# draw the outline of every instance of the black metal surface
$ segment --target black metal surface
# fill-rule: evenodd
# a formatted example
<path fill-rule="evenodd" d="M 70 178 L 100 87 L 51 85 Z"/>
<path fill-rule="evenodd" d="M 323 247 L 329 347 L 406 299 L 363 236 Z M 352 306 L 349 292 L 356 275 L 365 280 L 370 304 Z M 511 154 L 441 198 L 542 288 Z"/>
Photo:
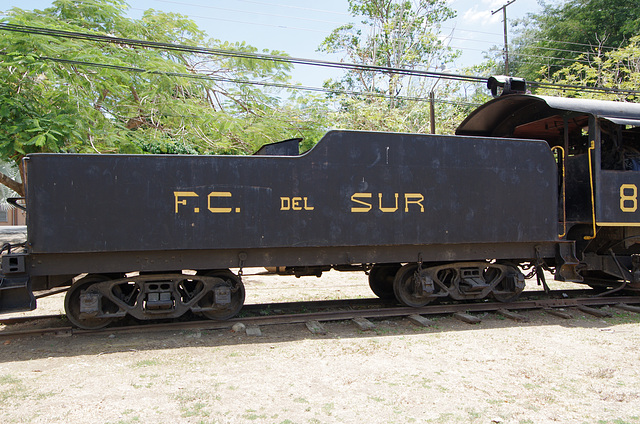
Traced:
<path fill-rule="evenodd" d="M 24 275 L 19 277 L 0 277 L 0 311 L 5 312 L 13 312 L 31 310 L 35 309 L 36 305 L 36 300 L 33 294 L 29 277 Z"/>
<path fill-rule="evenodd" d="M 597 207 L 596 214 L 598 225 L 617 224 L 619 225 L 626 224 L 640 225 L 640 209 L 638 206 L 638 187 L 640 187 L 640 172 L 634 171 L 611 171 L 601 170 L 599 176 L 599 183 L 596 202 Z"/>
<path fill-rule="evenodd" d="M 177 251 L 197 249 L 249 249 L 318 248 L 316 255 L 322 256 L 324 248 L 370 246 L 443 245 L 485 243 L 532 243 L 555 240 L 557 200 L 555 163 L 546 143 L 474 138 L 336 131 L 328 133 L 309 153 L 296 157 L 69 155 L 31 155 L 28 161 L 28 220 L 30 251 L 34 254 L 60 253 Z"/>
<path fill-rule="evenodd" d="M 300 138 L 296 138 L 292 139 L 286 140 L 280 142 L 265 144 L 253 155 L 283 156 L 296 156 L 300 154 L 299 149 L 299 144 L 304 139 Z"/>

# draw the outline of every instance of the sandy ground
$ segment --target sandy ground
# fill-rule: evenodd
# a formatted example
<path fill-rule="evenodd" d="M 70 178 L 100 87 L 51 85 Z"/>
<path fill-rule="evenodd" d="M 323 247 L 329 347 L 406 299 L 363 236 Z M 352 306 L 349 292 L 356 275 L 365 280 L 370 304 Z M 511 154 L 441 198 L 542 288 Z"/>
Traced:
<path fill-rule="evenodd" d="M 326 323 L 327 335 L 312 335 L 304 325 L 267 326 L 258 338 L 225 330 L 205 331 L 173 331 L 144 334 L 60 337 L 46 336 L 0 341 L 0 419 L 2 423 L 452 423 L 640 423 L 640 316 L 623 312 L 605 320 L 589 317 L 574 311 L 572 320 L 563 320 L 538 311 L 525 313 L 532 321 L 523 325 L 488 314 L 479 325 L 464 324 L 450 317 L 436 317 L 436 327 L 420 328 L 403 319 L 377 320 L 375 331 L 361 332 L 350 322 Z M 370 296 L 365 274 L 330 272 L 321 279 L 254 275 L 246 276 L 247 303 Z M 61 311 L 61 295 L 41 301 L 39 314 Z"/>

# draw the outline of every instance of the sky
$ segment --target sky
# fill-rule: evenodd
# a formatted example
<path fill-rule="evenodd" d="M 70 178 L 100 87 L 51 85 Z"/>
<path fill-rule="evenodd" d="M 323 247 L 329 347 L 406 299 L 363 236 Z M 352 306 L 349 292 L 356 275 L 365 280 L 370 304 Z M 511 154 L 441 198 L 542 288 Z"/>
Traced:
<path fill-rule="evenodd" d="M 347 0 L 304 1 L 300 0 L 129 0 L 130 9 L 129 13 L 132 18 L 139 18 L 144 10 L 151 9 L 180 13 L 193 19 L 210 37 L 231 42 L 242 41 L 259 49 L 279 50 L 298 58 L 339 61 L 341 56 L 329 56 L 316 49 L 334 28 L 349 22 L 358 22 L 348 12 Z M 510 0 L 448 0 L 449 7 L 456 11 L 457 17 L 442 24 L 442 33 L 451 37 L 449 41 L 450 46 L 462 51 L 462 55 L 454 63 L 447 65 L 446 72 L 456 73 L 463 67 L 482 63 L 483 51 L 487 51 L 493 46 L 503 46 L 503 11 L 491 15 Z M 320 86 L 325 79 L 338 76 L 340 71 L 323 68 L 298 65 L 292 74 L 295 82 L 309 86 Z M 508 21 L 525 17 L 527 13 L 540 11 L 538 0 L 516 0 L 506 8 Z M 1 0 L 0 13 L 15 7 L 27 10 L 45 8 L 51 6 L 52 0 Z"/>

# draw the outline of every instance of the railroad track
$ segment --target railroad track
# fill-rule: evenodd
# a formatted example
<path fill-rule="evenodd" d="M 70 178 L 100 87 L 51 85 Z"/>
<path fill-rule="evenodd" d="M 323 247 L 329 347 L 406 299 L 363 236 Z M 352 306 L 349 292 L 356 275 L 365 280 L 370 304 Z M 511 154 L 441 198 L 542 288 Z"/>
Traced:
<path fill-rule="evenodd" d="M 568 291 L 541 297 L 541 292 L 526 292 L 523 299 L 512 303 L 492 302 L 459 303 L 430 305 L 420 308 L 405 307 L 375 299 L 366 299 L 331 301 L 320 301 L 246 305 L 242 312 L 242 316 L 224 321 L 198 320 L 163 323 L 151 322 L 142 324 L 110 327 L 98 330 L 86 330 L 65 326 L 11 331 L 11 330 L 0 331 L 0 339 L 14 338 L 43 335 L 84 335 L 106 333 L 132 333 L 173 330 L 209 330 L 228 329 L 239 323 L 252 328 L 272 325 L 306 323 L 311 332 L 323 332 L 321 322 L 353 320 L 364 330 L 371 328 L 368 319 L 400 317 L 409 317 L 415 322 L 421 325 L 431 325 L 426 316 L 441 315 L 452 315 L 461 320 L 471 324 L 481 321 L 476 314 L 493 312 L 517 321 L 527 321 L 527 317 L 519 314 L 518 311 L 529 310 L 543 310 L 563 318 L 572 318 L 564 309 L 578 309 L 583 312 L 600 317 L 611 316 L 609 312 L 596 308 L 603 306 L 615 306 L 640 314 L 640 302 L 640 296 L 583 297 L 584 290 L 575 290 L 576 296 L 565 297 Z M 49 319 L 62 319 L 63 315 L 45 315 L 30 317 L 11 318 L 0 320 L 0 324 L 10 326 L 14 324 Z"/>

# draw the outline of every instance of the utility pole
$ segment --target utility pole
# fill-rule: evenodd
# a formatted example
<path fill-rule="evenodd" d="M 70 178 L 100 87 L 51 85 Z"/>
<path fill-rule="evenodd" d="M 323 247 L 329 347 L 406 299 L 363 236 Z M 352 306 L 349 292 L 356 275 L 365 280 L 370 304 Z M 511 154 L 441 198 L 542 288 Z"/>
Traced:
<path fill-rule="evenodd" d="M 507 15 L 506 8 L 517 0 L 511 0 L 500 8 L 496 10 L 491 12 L 492 16 L 501 10 L 503 11 L 504 35 L 504 43 L 505 65 L 505 75 L 509 75 L 509 67 L 508 50 L 507 27 Z"/>

